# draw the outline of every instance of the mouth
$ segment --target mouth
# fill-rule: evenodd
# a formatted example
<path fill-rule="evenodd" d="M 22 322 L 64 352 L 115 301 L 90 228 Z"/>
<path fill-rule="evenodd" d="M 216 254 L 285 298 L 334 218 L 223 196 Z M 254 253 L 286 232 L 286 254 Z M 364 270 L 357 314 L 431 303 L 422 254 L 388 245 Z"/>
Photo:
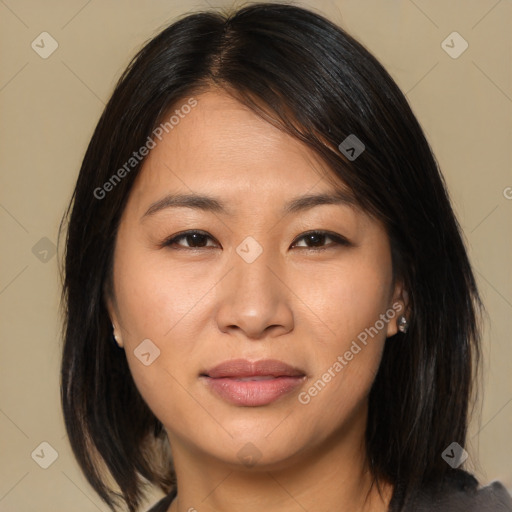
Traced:
<path fill-rule="evenodd" d="M 250 407 L 267 405 L 292 392 L 306 380 L 306 374 L 302 370 L 277 360 L 263 360 L 252 362 L 242 359 L 238 359 L 224 362 L 210 369 L 203 372 L 198 376 L 204 381 L 210 391 L 225 401 L 234 405 Z"/>

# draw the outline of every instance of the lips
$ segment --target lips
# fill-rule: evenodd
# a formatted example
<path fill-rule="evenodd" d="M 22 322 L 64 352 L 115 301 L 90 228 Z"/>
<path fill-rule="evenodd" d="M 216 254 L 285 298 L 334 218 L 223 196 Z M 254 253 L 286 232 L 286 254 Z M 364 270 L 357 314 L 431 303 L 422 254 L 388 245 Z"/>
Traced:
<path fill-rule="evenodd" d="M 234 360 L 226 361 L 204 372 L 203 375 L 213 378 L 236 378 L 273 377 L 278 377 L 287 376 L 291 377 L 304 376 L 304 372 L 281 361 L 272 359 L 262 360 L 253 362 L 243 359 L 236 359 Z"/>
<path fill-rule="evenodd" d="M 209 389 L 222 399 L 232 404 L 242 406 L 262 406 L 273 402 L 292 391 L 302 384 L 306 378 L 305 373 L 298 368 L 289 365 L 281 361 L 269 359 L 253 362 L 243 359 L 237 359 L 224 362 L 200 374 L 200 378 L 205 381 Z"/>

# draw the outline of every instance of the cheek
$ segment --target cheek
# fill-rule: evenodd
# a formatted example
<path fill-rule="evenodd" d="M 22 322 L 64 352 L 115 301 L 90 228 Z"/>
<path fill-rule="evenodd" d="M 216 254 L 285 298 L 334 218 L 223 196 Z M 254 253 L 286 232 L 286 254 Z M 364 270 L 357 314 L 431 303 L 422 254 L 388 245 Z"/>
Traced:
<path fill-rule="evenodd" d="M 173 415 L 178 403 L 182 409 L 192 402 L 190 397 L 183 389 L 188 388 L 196 375 L 192 372 L 187 373 L 188 366 L 183 363 L 194 361 L 194 357 L 205 337 L 200 335 L 211 318 L 208 314 L 214 292 L 213 288 L 218 280 L 203 265 L 204 271 L 200 272 L 201 265 L 182 265 L 161 254 L 156 257 L 143 251 L 139 247 L 124 248 L 116 258 L 115 277 L 115 292 L 120 315 L 120 322 L 127 361 L 135 383 L 145 401 L 158 417 Z M 150 352 L 149 359 L 155 361 L 146 366 L 141 360 L 140 355 Z M 139 348 L 145 343 L 148 347 L 143 353 Z M 170 402 L 169 396 L 175 397 Z"/>
<path fill-rule="evenodd" d="M 164 253 L 150 254 L 140 250 L 140 248 L 126 249 L 116 260 L 116 295 L 123 326 L 126 330 L 127 342 L 132 343 L 147 338 L 168 342 L 177 337 L 178 333 L 185 332 L 192 326 L 197 330 L 197 325 L 192 320 L 197 320 L 197 316 L 208 299 L 208 293 L 219 279 L 214 279 L 211 272 L 207 272 L 206 266 L 181 264 L 166 257 Z"/>
<path fill-rule="evenodd" d="M 183 433 L 196 439 L 204 435 L 202 429 L 209 418 L 190 390 L 182 375 L 177 374 L 176 369 L 170 367 L 170 359 L 166 358 L 164 352 L 149 366 L 145 366 L 135 357 L 127 356 L 129 368 L 136 387 L 145 403 L 157 418 L 166 426 L 172 426 L 171 430 Z M 183 359 L 179 359 L 179 365 L 183 367 Z"/>
<path fill-rule="evenodd" d="M 357 410 L 371 387 L 380 363 L 386 337 L 387 323 L 381 320 L 381 315 L 388 311 L 391 282 L 391 260 L 383 250 L 356 254 L 328 272 L 318 271 L 310 277 L 309 282 L 320 283 L 311 288 L 304 287 L 297 294 L 307 298 L 308 306 L 320 318 L 325 336 L 311 334 L 316 341 L 310 344 L 310 357 L 314 364 L 314 374 L 300 401 L 313 416 L 324 415 L 327 421 L 336 422 Z"/>
<path fill-rule="evenodd" d="M 328 345 L 341 349 L 365 329 L 375 324 L 381 314 L 388 310 L 391 285 L 391 265 L 385 253 L 380 253 L 381 258 L 360 252 L 351 254 L 340 263 L 335 265 L 311 267 L 310 271 L 304 272 L 297 276 L 293 285 L 294 292 L 302 299 L 309 312 L 308 316 L 316 320 L 325 330 L 329 340 Z"/>

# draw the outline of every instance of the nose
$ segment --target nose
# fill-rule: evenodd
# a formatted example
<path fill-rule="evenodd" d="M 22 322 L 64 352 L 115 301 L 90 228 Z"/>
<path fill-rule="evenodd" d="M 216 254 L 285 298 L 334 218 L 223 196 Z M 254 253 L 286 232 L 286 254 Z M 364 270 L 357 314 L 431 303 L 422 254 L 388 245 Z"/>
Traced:
<path fill-rule="evenodd" d="M 270 250 L 264 250 L 257 259 L 249 263 L 235 252 L 232 261 L 233 268 L 219 284 L 218 303 L 216 318 L 219 329 L 223 332 L 237 334 L 252 340 L 260 340 L 285 334 L 293 329 L 293 313 L 290 300 L 294 295 L 287 284 L 283 269 L 276 257 L 272 259 Z"/>

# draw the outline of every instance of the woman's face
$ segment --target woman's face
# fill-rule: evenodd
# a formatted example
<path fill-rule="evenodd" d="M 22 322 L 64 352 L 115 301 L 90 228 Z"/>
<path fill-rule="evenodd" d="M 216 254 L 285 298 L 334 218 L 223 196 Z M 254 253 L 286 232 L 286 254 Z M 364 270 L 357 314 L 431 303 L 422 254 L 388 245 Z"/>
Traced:
<path fill-rule="evenodd" d="M 389 240 L 383 227 L 349 202 L 301 201 L 303 197 L 336 194 L 329 172 L 308 148 L 256 116 L 253 112 L 221 92 L 210 91 L 196 97 L 198 104 L 166 133 L 149 154 L 133 188 L 121 220 L 114 257 L 114 300 L 108 300 L 108 308 L 135 382 L 145 401 L 167 430 L 176 461 L 186 453 L 226 463 L 279 467 L 318 452 L 323 442 L 359 450 L 366 422 L 367 396 L 376 373 L 386 338 L 396 332 L 396 319 L 401 298 L 399 286 L 393 286 Z M 176 195 L 209 196 L 211 201 L 196 200 L 187 206 L 172 204 Z M 190 230 L 200 230 L 201 235 L 183 236 L 165 245 L 168 240 Z M 212 369 L 221 363 L 243 359 L 246 363 L 229 364 L 215 373 Z M 279 361 L 295 370 L 276 364 L 250 365 L 268 359 Z M 326 231 L 330 234 L 306 235 L 309 231 Z"/>

